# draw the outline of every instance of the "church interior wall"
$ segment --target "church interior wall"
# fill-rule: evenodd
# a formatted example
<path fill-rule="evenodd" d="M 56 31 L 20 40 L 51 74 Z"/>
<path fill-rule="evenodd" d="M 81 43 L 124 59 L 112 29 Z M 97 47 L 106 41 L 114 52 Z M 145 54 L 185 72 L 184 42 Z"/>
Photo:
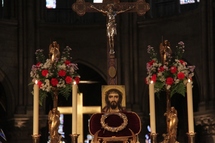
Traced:
<path fill-rule="evenodd" d="M 146 116 L 142 117 L 144 126 L 148 119 L 147 112 L 148 114 L 148 88 L 144 81 L 146 74 L 146 64 L 149 58 L 147 51 L 147 46 L 150 45 L 156 48 L 157 51 L 162 38 L 171 41 L 171 48 L 174 49 L 176 44 L 180 41 L 185 42 L 185 52 L 184 57 L 188 62 L 190 64 L 196 66 L 195 73 L 198 78 L 199 92 L 208 85 L 203 85 L 204 74 L 208 74 L 209 69 L 204 66 L 206 60 L 204 56 L 208 54 L 202 49 L 210 48 L 207 44 L 203 42 L 204 30 L 201 24 L 203 23 L 200 15 L 200 10 L 196 9 L 188 13 L 167 18 L 165 18 L 146 20 L 137 24 L 137 32 L 136 39 L 132 39 L 130 33 L 127 29 L 120 35 L 124 38 L 118 38 L 125 43 L 121 48 L 120 52 L 128 52 L 121 56 L 119 56 L 119 63 L 124 65 L 119 67 L 121 72 L 119 75 L 120 83 L 124 84 L 125 82 L 136 81 L 131 78 L 132 74 L 137 73 L 136 77 L 138 77 L 137 82 L 139 84 L 129 84 L 133 89 L 129 91 L 131 97 L 136 93 L 138 93 L 137 98 L 141 104 L 141 112 Z M 77 26 L 71 25 L 47 23 L 45 24 L 41 22 L 36 24 L 36 28 L 32 31 L 36 30 L 38 39 L 34 39 L 36 44 L 34 49 L 41 48 L 45 50 L 48 57 L 48 46 L 54 39 L 60 44 L 60 48 L 64 48 L 66 46 L 70 46 L 72 49 L 72 56 L 74 61 L 81 61 L 83 64 L 90 65 L 102 73 L 104 78 L 107 72 L 107 51 L 106 47 L 107 43 L 106 34 L 106 25 L 81 25 Z M 29 63 L 36 60 L 35 59 L 28 61 L 29 58 L 34 58 L 34 53 L 25 53 L 25 51 L 29 47 L 21 48 L 21 55 L 19 55 L 19 43 L 28 43 L 28 37 L 21 37 L 18 32 L 18 26 L 14 23 L 0 23 L 0 69 L 5 77 L 7 77 L 8 86 L 4 88 L 12 92 L 6 92 L 8 98 L 7 99 L 8 107 L 11 104 L 10 110 L 8 114 L 15 114 L 15 106 L 21 103 L 22 105 L 27 106 L 32 101 L 26 101 L 27 96 L 31 95 L 30 92 L 25 95 L 19 95 L 19 91 L 29 89 L 28 85 L 21 85 L 23 89 L 18 89 L 18 85 L 24 82 L 17 77 L 28 78 L 29 75 L 18 75 L 20 74 L 19 68 L 23 69 L 26 67 L 26 63 L 19 63 L 19 58 L 22 58 L 23 54 L 31 54 L 29 56 L 23 57 L 24 61 L 31 65 L 35 63 Z M 127 44 L 131 44 L 132 42 L 136 42 L 137 57 L 130 56 L 131 47 L 128 45 L 124 47 Z M 127 65 L 134 62 L 138 62 L 136 69 L 138 69 L 138 72 L 133 71 L 133 65 Z M 26 135 L 30 137 L 30 132 L 28 128 Z M 123 28 L 129 28 L 131 25 L 126 24 Z M 1 84 L 5 84 L 5 81 L 0 80 Z M 204 96 L 201 91 L 199 96 Z M 129 69 L 124 75 L 125 69 Z M 126 18 L 127 22 L 132 19 Z M 32 126 L 31 122 L 27 125 Z M 125 41 L 124 37 L 129 41 Z M 132 105 L 134 101 L 131 100 Z M 31 49 L 30 51 L 35 51 Z"/>
<path fill-rule="evenodd" d="M 0 32 L 1 30 L 0 37 L 0 51 L 1 49 L 0 56 L 0 68 L 2 75 L 1 73 L 1 78 L 0 82 L 3 84 L 6 84 L 4 85 L 7 95 L 7 99 L 8 103 L 11 103 L 12 101 L 13 105 L 11 106 L 8 105 L 10 104 L 7 104 L 9 112 L 8 111 L 9 116 L 12 116 L 14 111 L 15 111 L 15 107 L 14 105 L 16 102 L 18 94 L 17 94 L 19 89 L 18 88 L 19 81 L 18 78 L 19 77 L 18 66 L 20 64 L 18 61 L 18 56 L 17 37 L 17 26 L 16 28 L 15 24 L 7 23 L 0 23 Z"/>
<path fill-rule="evenodd" d="M 67 46 L 71 47 L 72 49 L 71 55 L 73 59 L 71 60 L 76 61 L 81 60 L 82 62 L 86 62 L 86 64 L 89 64 L 93 66 L 91 67 L 99 67 L 100 71 L 104 74 L 106 75 L 107 71 L 107 67 L 106 65 L 107 61 L 106 36 L 106 30 L 105 26 L 77 26 L 51 25 L 41 25 L 37 28 L 39 28 L 39 36 L 40 48 L 42 48 L 46 50 L 44 51 L 48 51 L 48 47 L 51 41 L 56 40 L 60 45 L 61 50 Z"/>

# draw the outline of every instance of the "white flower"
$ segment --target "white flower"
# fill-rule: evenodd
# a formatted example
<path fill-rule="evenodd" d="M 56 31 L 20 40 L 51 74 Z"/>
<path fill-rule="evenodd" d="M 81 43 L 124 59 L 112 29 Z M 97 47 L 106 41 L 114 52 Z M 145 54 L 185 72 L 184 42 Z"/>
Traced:
<path fill-rule="evenodd" d="M 43 64 L 42 67 L 43 69 L 47 69 L 51 67 L 51 60 L 49 59 L 47 59 L 45 63 L 44 62 L 44 66 Z"/>
<path fill-rule="evenodd" d="M 66 70 L 66 65 L 64 64 L 60 65 L 58 65 L 58 69 L 61 69 Z"/>
<path fill-rule="evenodd" d="M 170 85 L 166 85 L 166 89 L 168 90 L 172 87 Z"/>

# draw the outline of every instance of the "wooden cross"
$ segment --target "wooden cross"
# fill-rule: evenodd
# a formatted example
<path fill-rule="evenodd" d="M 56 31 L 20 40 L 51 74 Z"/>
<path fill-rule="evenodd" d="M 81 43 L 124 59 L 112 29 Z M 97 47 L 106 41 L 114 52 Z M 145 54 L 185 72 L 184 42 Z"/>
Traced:
<path fill-rule="evenodd" d="M 114 42 L 115 35 L 117 34 L 116 27 L 115 17 L 119 14 L 125 12 L 136 12 L 139 16 L 143 15 L 150 9 L 149 4 L 144 1 L 146 0 L 138 0 L 135 2 L 121 2 L 118 0 L 104 0 L 103 3 L 94 3 L 86 2 L 83 0 L 78 0 L 72 5 L 72 9 L 79 15 L 82 16 L 87 12 L 99 12 L 105 14 L 107 17 L 107 27 L 108 47 L 108 58 L 107 62 L 108 66 L 108 77 L 107 81 L 108 85 L 117 85 L 117 74 L 116 76 L 117 71 L 117 67 L 114 48 L 115 43 Z"/>
<path fill-rule="evenodd" d="M 78 94 L 77 103 L 77 123 L 78 127 L 77 130 L 77 134 L 80 134 L 78 138 L 78 143 L 82 142 L 84 141 L 84 137 L 83 134 L 84 134 L 83 129 L 84 128 L 83 125 L 83 114 L 88 114 L 101 113 L 101 107 L 99 106 L 83 106 L 83 94 L 81 93 Z M 60 114 L 72 114 L 72 107 L 58 107 L 58 109 L 60 112 Z"/>

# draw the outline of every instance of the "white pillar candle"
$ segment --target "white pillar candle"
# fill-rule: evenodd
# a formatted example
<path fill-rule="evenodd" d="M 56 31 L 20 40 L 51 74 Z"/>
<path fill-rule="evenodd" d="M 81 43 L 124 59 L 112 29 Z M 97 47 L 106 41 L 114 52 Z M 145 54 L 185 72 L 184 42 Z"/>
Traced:
<path fill-rule="evenodd" d="M 149 85 L 149 97 L 150 111 L 150 123 L 151 133 L 156 133 L 156 126 L 155 111 L 155 99 L 154 88 L 154 84 L 152 80 Z"/>
<path fill-rule="evenodd" d="M 77 134 L 77 85 L 75 82 L 72 86 L 72 134 Z"/>
<path fill-rule="evenodd" d="M 189 78 L 187 85 L 187 103 L 188 117 L 188 133 L 194 133 L 194 125 L 193 110 L 193 105 L 192 90 L 192 84 L 190 79 Z"/>
<path fill-rule="evenodd" d="M 34 86 L 34 96 L 33 101 L 34 99 L 33 104 L 33 135 L 37 135 L 39 130 L 39 87 L 38 82 L 36 79 Z"/>

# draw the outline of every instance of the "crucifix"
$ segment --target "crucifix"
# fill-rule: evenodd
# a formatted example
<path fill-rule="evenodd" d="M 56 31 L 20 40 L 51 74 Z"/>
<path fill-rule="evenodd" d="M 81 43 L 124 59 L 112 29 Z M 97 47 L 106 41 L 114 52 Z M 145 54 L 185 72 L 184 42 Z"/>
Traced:
<path fill-rule="evenodd" d="M 121 2 L 118 0 L 104 0 L 103 3 L 94 3 L 86 2 L 83 0 L 78 0 L 72 5 L 72 9 L 79 15 L 82 16 L 87 12 L 99 12 L 105 14 L 107 17 L 107 25 L 106 23 L 107 31 L 108 44 L 107 48 L 108 50 L 107 54 L 108 60 L 107 59 L 108 69 L 108 77 L 107 81 L 108 85 L 117 85 L 117 74 L 116 76 L 117 70 L 117 62 L 116 62 L 114 46 L 115 44 L 114 39 L 116 34 L 117 34 L 115 18 L 118 14 L 126 12 L 136 12 L 139 16 L 143 15 L 150 9 L 149 4 L 144 1 L 146 0 L 138 0 L 135 2 Z"/>
<path fill-rule="evenodd" d="M 101 111 L 101 107 L 99 106 L 83 106 L 83 94 L 81 93 L 80 92 L 77 96 L 77 123 L 78 127 L 77 129 L 77 133 L 80 134 L 78 139 L 78 143 L 82 142 L 84 141 L 83 130 L 84 126 L 83 128 L 83 114 L 89 114 L 100 113 Z M 59 110 L 61 114 L 72 114 L 72 107 L 58 107 L 58 111 Z"/>

